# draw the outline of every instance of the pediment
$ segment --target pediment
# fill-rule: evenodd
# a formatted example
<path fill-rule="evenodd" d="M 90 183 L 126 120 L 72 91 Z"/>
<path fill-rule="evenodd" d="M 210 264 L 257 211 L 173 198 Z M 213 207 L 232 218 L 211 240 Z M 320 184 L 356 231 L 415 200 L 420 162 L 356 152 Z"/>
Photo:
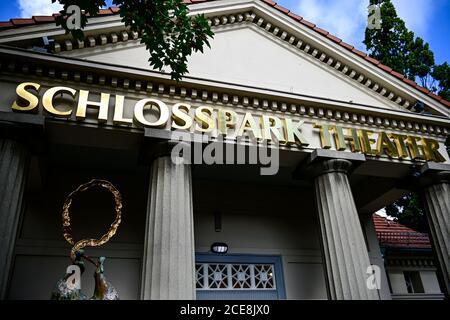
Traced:
<path fill-rule="evenodd" d="M 347 78 L 334 68 L 320 62 L 294 47 L 285 43 L 272 34 L 250 24 L 243 24 L 216 30 L 214 39 L 211 43 L 211 49 L 206 49 L 204 53 L 194 54 L 189 60 L 189 76 L 197 78 L 217 81 L 227 83 L 291 93 L 325 99 L 399 110 L 404 108 L 373 92 L 362 84 Z M 149 69 L 148 59 L 149 55 L 144 46 L 137 41 L 110 45 L 73 51 L 62 54 L 93 61 L 144 69 Z"/>

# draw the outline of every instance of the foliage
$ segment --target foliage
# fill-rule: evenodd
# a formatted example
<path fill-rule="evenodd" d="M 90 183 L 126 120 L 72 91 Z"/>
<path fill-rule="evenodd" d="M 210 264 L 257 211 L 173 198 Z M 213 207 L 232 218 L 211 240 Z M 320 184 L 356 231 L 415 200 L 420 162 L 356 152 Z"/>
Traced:
<path fill-rule="evenodd" d="M 386 213 L 391 216 L 395 218 L 398 222 L 410 228 L 420 232 L 427 232 L 427 223 L 425 215 L 421 205 L 419 196 L 415 193 L 412 193 L 404 197 L 403 197 L 392 204 L 386 207 Z"/>
<path fill-rule="evenodd" d="M 423 86 L 447 99 L 450 99 L 450 66 L 446 63 L 439 65 L 435 65 L 434 55 L 429 46 L 429 44 L 419 37 L 415 37 L 414 33 L 408 30 L 403 20 L 398 16 L 394 6 L 390 0 L 370 0 L 370 5 L 380 5 L 381 15 L 381 29 L 366 29 L 364 42 L 371 57 L 378 59 L 380 62 L 390 67 L 394 70 L 405 75 L 411 80 L 415 81 L 419 80 Z M 412 193 L 400 199 L 386 208 L 388 214 L 394 217 L 401 223 L 411 228 L 424 232 L 426 231 L 426 221 L 424 217 L 424 212 L 420 204 L 419 197 L 416 193 Z"/>
<path fill-rule="evenodd" d="M 432 77 L 439 81 L 438 90 L 438 95 L 439 95 L 445 99 L 450 101 L 450 65 L 446 62 L 441 65 L 437 66 L 435 66 L 433 71 L 432 73 Z"/>
<path fill-rule="evenodd" d="M 411 80 L 416 80 L 417 76 L 421 81 L 422 85 L 428 87 L 430 81 L 429 77 L 435 64 L 434 55 L 429 46 L 421 37 L 415 37 L 414 33 L 408 30 L 403 20 L 398 16 L 395 8 L 390 0 L 370 0 L 370 4 L 381 4 L 381 19 L 382 17 L 381 29 L 366 29 L 364 43 L 371 56 L 396 71 L 405 75 Z"/>
<path fill-rule="evenodd" d="M 141 35 L 141 41 L 146 47 L 150 54 L 149 62 L 152 67 L 161 71 L 166 67 L 170 67 L 172 79 L 179 81 L 188 72 L 187 65 L 187 58 L 194 52 L 202 52 L 205 45 L 209 47 L 209 38 L 213 38 L 213 33 L 204 15 L 189 16 L 187 5 L 181 0 L 113 0 L 113 4 L 120 7 L 120 16 L 127 27 Z M 82 29 L 86 26 L 89 16 L 98 15 L 100 7 L 106 6 L 105 0 L 51 0 L 64 6 L 56 20 L 56 24 L 61 26 L 76 39 L 82 40 L 84 36 Z M 78 5 L 82 11 L 81 21 L 81 29 L 71 30 L 67 25 L 67 19 L 70 15 L 66 10 L 72 5 Z"/>

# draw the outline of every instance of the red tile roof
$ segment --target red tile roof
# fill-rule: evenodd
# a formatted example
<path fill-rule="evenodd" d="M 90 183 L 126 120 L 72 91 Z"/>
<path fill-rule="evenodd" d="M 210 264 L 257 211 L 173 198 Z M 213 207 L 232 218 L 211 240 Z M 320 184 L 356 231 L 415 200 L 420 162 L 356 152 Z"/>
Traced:
<path fill-rule="evenodd" d="M 367 54 L 354 48 L 354 47 L 344 42 L 339 38 L 332 35 L 327 31 L 319 28 L 314 24 L 293 13 L 288 9 L 271 0 L 260 0 L 262 1 L 288 16 L 294 20 L 304 25 L 320 34 L 345 48 L 376 66 L 377 66 L 393 76 L 401 80 L 410 86 L 415 88 L 433 99 L 450 108 L 450 101 L 446 101 L 441 97 L 436 95 L 419 85 L 415 82 L 408 79 L 403 75 L 382 64 L 377 60 L 371 57 Z M 52 16 L 34 16 L 28 19 L 10 19 L 10 21 L 6 21 L 0 22 L 0 31 L 4 29 L 14 28 L 52 22 L 54 21 L 55 14 Z M 117 14 L 120 8 L 115 7 L 111 7 L 109 8 L 100 10 L 98 16 L 105 16 Z M 216 1 L 214 0 L 184 0 L 184 3 L 189 4 L 193 4 L 211 1 Z"/>
<path fill-rule="evenodd" d="M 394 221 L 389 220 L 376 214 L 373 215 L 373 220 L 375 228 L 380 245 L 384 247 L 388 247 L 416 249 L 427 249 L 431 248 L 431 244 L 429 238 L 427 234 L 418 232 L 403 225 Z"/>

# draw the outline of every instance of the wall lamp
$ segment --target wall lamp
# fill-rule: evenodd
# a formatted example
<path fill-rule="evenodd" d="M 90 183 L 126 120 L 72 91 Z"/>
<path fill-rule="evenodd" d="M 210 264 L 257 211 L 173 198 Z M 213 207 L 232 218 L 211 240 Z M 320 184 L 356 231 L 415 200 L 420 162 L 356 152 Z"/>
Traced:
<path fill-rule="evenodd" d="M 228 250 L 228 245 L 225 243 L 220 243 L 216 242 L 211 245 L 211 250 L 213 253 L 222 254 L 226 254 Z"/>

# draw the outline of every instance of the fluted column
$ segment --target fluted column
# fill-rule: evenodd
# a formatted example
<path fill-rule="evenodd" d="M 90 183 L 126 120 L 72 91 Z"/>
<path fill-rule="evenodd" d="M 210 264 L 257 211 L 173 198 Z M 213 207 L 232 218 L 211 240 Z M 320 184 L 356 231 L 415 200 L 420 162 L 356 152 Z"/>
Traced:
<path fill-rule="evenodd" d="M 142 299 L 149 299 L 154 300 L 163 299 L 176 300 L 181 299 L 190 300 L 195 299 L 195 272 L 193 211 L 192 200 L 192 181 L 190 165 L 174 164 L 169 155 L 164 155 L 153 161 L 151 172 L 147 212 L 146 235 L 144 249 L 142 284 Z"/>
<path fill-rule="evenodd" d="M 422 200 L 429 224 L 433 246 L 435 251 L 439 266 L 442 288 L 447 298 L 450 298 L 450 170 L 443 172 L 438 172 L 427 175 L 422 179 Z"/>
<path fill-rule="evenodd" d="M 25 185 L 29 159 L 26 147 L 22 144 L 13 140 L 0 138 L 0 299 L 5 299 L 12 261 L 15 242 L 22 206 L 22 202 Z"/>
<path fill-rule="evenodd" d="M 367 268 L 371 265 L 358 214 L 347 175 L 352 166 L 352 161 L 338 159 L 323 160 L 310 166 L 313 173 L 317 208 L 319 216 L 325 266 L 330 299 L 335 300 L 364 300 L 379 299 L 377 290 L 369 290 L 367 286 Z"/>

